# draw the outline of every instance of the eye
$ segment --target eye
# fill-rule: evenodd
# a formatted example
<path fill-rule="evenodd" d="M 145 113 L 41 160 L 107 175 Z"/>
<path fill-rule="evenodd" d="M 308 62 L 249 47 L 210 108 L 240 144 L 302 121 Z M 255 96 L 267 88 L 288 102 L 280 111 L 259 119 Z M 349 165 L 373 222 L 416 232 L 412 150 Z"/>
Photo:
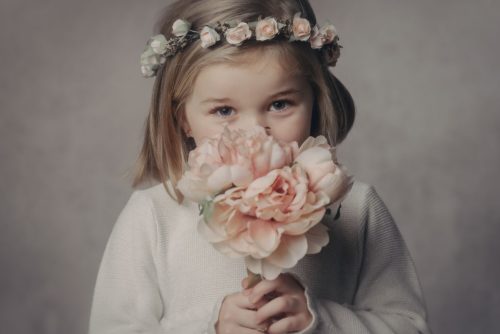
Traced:
<path fill-rule="evenodd" d="M 221 106 L 215 108 L 210 111 L 211 114 L 216 114 L 216 116 L 223 118 L 225 118 L 231 116 L 231 111 L 233 111 L 233 109 L 231 107 L 227 106 Z"/>
<path fill-rule="evenodd" d="M 285 100 L 277 100 L 272 103 L 271 107 L 274 107 L 277 111 L 281 111 L 287 109 L 292 104 L 291 101 Z"/>

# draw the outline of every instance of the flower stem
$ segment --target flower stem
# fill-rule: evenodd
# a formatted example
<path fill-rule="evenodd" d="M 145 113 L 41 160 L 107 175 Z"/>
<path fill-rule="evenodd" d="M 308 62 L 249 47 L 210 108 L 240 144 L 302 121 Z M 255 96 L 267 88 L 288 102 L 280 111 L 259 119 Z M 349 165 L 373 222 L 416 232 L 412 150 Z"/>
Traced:
<path fill-rule="evenodd" d="M 260 274 L 256 274 L 252 272 L 247 268 L 247 272 L 249 280 L 249 282 L 247 288 L 251 288 L 253 287 L 262 280 L 262 278 Z"/>

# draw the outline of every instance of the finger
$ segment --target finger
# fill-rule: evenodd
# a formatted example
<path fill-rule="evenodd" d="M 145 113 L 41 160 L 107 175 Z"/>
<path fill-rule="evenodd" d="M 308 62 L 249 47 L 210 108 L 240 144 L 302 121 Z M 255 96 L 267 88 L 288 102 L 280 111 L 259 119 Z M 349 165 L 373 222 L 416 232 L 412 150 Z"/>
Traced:
<path fill-rule="evenodd" d="M 300 301 L 296 298 L 292 296 L 288 295 L 283 295 L 272 300 L 267 303 L 261 307 L 257 310 L 256 319 L 259 322 L 261 322 L 272 317 L 276 317 L 282 313 L 289 314 L 294 314 L 300 312 Z"/>
<path fill-rule="evenodd" d="M 229 333 L 254 334 L 261 334 L 264 332 L 260 331 L 259 331 L 253 328 L 248 328 L 235 325 L 234 325 L 229 328 L 223 329 L 221 329 L 221 332 L 225 333 Z"/>
<path fill-rule="evenodd" d="M 291 332 L 301 331 L 309 325 L 306 320 L 301 314 L 297 314 L 289 317 L 285 317 L 275 322 L 268 328 L 267 333 L 272 334 L 283 334 Z"/>
<path fill-rule="evenodd" d="M 242 326 L 248 328 L 254 329 L 259 328 L 260 323 L 256 319 L 256 312 L 257 308 L 253 304 L 249 303 L 247 298 L 239 293 L 228 295 L 227 299 L 228 303 L 223 313 L 221 313 L 220 318 L 221 322 L 228 326 L 235 325 Z M 231 331 L 229 332 L 233 333 L 236 331 Z"/>
<path fill-rule="evenodd" d="M 264 306 L 264 305 L 268 303 L 268 300 L 262 299 L 261 299 L 256 303 L 252 305 L 255 305 L 251 308 L 254 310 L 257 310 Z"/>
<path fill-rule="evenodd" d="M 232 302 L 238 307 L 242 309 L 254 310 L 254 311 L 258 309 L 268 302 L 267 300 L 262 299 L 258 301 L 255 303 L 250 302 L 248 296 L 242 293 L 238 293 L 232 296 L 233 300 Z"/>
<path fill-rule="evenodd" d="M 246 289 L 248 286 L 249 281 L 248 277 L 245 277 L 242 281 L 241 283 L 242 287 L 242 288 Z"/>
<path fill-rule="evenodd" d="M 280 286 L 280 280 L 276 279 L 277 280 L 263 280 L 253 287 L 253 291 L 251 293 L 249 297 L 249 300 L 254 303 L 258 301 L 264 296 L 278 290 Z"/>
<path fill-rule="evenodd" d="M 267 321 L 262 322 L 258 322 L 256 316 L 256 311 L 253 310 L 239 309 L 234 312 L 234 319 L 230 319 L 235 322 L 239 325 L 246 328 L 255 329 L 261 328 L 268 327 L 271 323 Z"/>
<path fill-rule="evenodd" d="M 256 285 L 250 295 L 250 299 L 253 303 L 257 301 L 264 296 L 272 296 L 268 300 L 280 295 L 285 294 L 290 294 L 295 293 L 300 291 L 304 291 L 303 286 L 292 276 L 286 273 L 284 274 L 280 274 L 276 279 L 272 280 L 263 280 Z"/>

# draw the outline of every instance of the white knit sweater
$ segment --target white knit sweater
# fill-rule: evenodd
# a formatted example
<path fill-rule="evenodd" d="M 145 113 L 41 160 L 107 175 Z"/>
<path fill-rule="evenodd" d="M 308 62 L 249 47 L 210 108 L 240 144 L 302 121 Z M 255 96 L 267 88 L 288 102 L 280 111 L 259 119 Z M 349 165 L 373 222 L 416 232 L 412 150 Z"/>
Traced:
<path fill-rule="evenodd" d="M 199 216 L 197 204 L 186 200 L 180 205 L 169 197 L 162 184 L 160 184 L 147 189 L 134 191 L 115 224 L 104 252 L 96 282 L 89 327 L 89 334 L 175 333 L 186 334 L 215 333 L 215 325 L 223 298 L 227 295 L 241 290 L 241 280 L 247 275 L 243 259 L 231 259 L 219 253 L 197 233 L 196 227 Z M 313 321 L 301 333 L 375 334 L 402 333 L 429 333 L 425 305 L 413 262 L 399 231 L 386 207 L 372 186 L 356 181 L 351 191 L 342 204 L 340 218 L 334 221 L 333 215 L 324 217 L 323 221 L 330 229 L 330 242 L 320 253 L 306 256 L 290 272 L 306 287 L 305 293 Z"/>

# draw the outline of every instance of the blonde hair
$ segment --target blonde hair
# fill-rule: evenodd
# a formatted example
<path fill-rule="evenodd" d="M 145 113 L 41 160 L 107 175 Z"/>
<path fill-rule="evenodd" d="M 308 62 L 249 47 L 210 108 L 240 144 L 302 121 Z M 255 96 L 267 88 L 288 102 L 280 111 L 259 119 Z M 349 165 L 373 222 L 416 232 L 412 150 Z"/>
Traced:
<path fill-rule="evenodd" d="M 190 94 L 198 73 L 206 66 L 223 62 L 242 62 L 242 57 L 252 51 L 278 51 L 287 69 L 295 69 L 309 81 L 314 93 L 314 102 L 311 124 L 311 136 L 325 135 L 331 145 L 337 145 L 346 137 L 353 124 L 355 116 L 354 101 L 345 86 L 330 72 L 327 62 L 318 51 L 313 49 L 306 43 L 275 40 L 263 42 L 249 40 L 237 47 L 225 44 L 212 49 L 201 48 L 197 42 L 193 43 L 171 58 L 159 69 L 154 84 L 150 109 L 145 125 L 144 142 L 137 162 L 132 186 L 136 187 L 145 181 L 152 180 L 161 182 L 170 196 L 180 204 L 185 197 L 175 188 L 185 169 L 189 152 L 195 145 L 186 137 L 181 125 L 184 120 L 184 104 Z M 170 37 L 173 22 L 180 18 L 192 23 L 191 29 L 199 31 L 205 25 L 213 25 L 219 21 L 223 22 L 233 20 L 249 22 L 259 17 L 291 18 L 297 11 L 314 26 L 316 22 L 315 14 L 307 0 L 276 0 L 272 1 L 250 0 L 178 0 L 167 7 L 154 28 L 158 32 Z M 169 180 L 174 189 L 166 186 Z"/>

